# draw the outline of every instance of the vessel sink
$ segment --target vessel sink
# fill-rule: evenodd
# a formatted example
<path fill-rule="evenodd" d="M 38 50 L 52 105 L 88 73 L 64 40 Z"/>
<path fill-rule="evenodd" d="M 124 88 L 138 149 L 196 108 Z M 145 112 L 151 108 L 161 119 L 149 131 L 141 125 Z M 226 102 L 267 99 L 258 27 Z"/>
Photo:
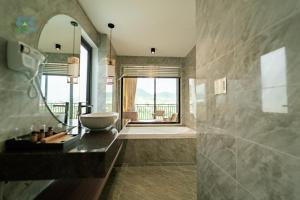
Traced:
<path fill-rule="evenodd" d="M 114 112 L 95 112 L 97 113 L 85 114 L 80 116 L 80 119 L 81 123 L 83 126 L 92 130 L 104 129 L 109 127 L 115 124 L 118 119 L 119 115 L 118 113 Z"/>

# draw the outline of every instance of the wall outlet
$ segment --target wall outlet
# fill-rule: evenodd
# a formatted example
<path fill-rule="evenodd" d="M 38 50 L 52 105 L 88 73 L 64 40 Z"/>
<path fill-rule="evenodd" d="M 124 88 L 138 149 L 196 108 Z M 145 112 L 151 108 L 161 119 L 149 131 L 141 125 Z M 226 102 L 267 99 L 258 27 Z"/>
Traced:
<path fill-rule="evenodd" d="M 225 76 L 224 78 L 218 79 L 214 81 L 214 87 L 215 95 L 222 94 L 226 94 L 227 92 L 227 79 Z"/>

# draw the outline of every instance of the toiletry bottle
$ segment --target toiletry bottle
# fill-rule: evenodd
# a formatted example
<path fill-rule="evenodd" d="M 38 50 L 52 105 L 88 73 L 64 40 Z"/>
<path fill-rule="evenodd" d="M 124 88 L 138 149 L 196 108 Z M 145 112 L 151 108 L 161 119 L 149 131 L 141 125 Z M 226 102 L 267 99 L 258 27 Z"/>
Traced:
<path fill-rule="evenodd" d="M 38 140 L 38 132 L 34 131 L 32 131 L 31 134 L 31 142 L 36 143 Z"/>
<path fill-rule="evenodd" d="M 53 128 L 52 127 L 48 127 L 48 131 L 47 134 L 48 136 L 52 136 L 53 134 Z"/>
<path fill-rule="evenodd" d="M 40 129 L 40 131 L 38 139 L 40 142 L 44 137 L 45 139 L 45 133 L 44 129 Z"/>

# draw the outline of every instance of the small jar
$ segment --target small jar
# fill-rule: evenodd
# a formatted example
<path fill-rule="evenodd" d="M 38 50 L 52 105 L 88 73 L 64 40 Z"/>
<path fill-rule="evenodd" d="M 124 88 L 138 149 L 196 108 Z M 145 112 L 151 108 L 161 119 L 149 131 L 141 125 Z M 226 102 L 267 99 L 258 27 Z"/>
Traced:
<path fill-rule="evenodd" d="M 48 127 L 47 136 L 52 136 L 53 134 L 53 128 L 52 127 Z"/>
<path fill-rule="evenodd" d="M 45 133 L 44 129 L 40 129 L 40 131 L 39 135 L 38 140 L 40 140 L 40 141 L 45 138 Z"/>
<path fill-rule="evenodd" d="M 34 131 L 32 131 L 31 134 L 31 142 L 36 143 L 38 140 L 38 133 Z"/>

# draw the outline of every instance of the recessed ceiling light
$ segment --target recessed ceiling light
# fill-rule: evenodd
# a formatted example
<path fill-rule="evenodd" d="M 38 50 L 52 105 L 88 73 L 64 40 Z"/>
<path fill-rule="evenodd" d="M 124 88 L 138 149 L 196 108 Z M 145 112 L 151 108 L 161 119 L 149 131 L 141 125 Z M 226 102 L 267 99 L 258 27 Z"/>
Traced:
<path fill-rule="evenodd" d="M 151 54 L 155 54 L 156 49 L 155 48 L 151 48 Z"/>

